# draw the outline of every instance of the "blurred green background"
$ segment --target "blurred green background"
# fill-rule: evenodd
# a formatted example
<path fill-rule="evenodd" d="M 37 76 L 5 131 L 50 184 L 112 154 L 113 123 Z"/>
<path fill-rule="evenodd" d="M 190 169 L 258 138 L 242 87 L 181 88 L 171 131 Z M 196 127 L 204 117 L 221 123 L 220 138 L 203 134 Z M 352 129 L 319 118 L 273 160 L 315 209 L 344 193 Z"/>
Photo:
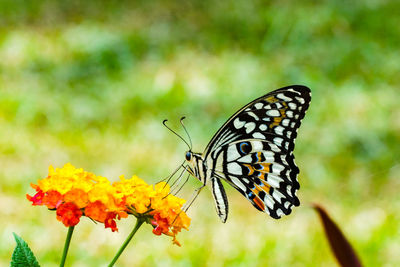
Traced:
<path fill-rule="evenodd" d="M 183 114 L 187 117 L 186 124 L 194 142 L 194 150 L 201 152 L 213 134 L 232 113 L 248 102 L 274 89 L 293 84 L 303 84 L 312 88 L 313 100 L 298 136 L 295 153 L 301 172 L 299 198 L 303 204 L 289 216 L 277 221 L 257 211 L 235 190 L 228 188 L 231 210 L 227 224 L 219 223 L 210 193 L 204 190 L 189 211 L 192 222 L 191 229 L 178 235 L 183 247 L 172 246 L 170 238 L 153 236 L 150 225 L 144 226 L 118 262 L 120 266 L 335 266 L 336 262 L 331 253 L 317 217 L 309 203 L 316 202 L 325 206 L 353 244 L 366 266 L 400 266 L 400 201 L 399 197 L 400 179 L 400 51 L 399 2 L 374 0 L 349 2 L 343 1 L 110 1 L 1 1 L 0 5 L 0 208 L 1 219 L 0 266 L 8 266 L 14 244 L 12 232 L 19 234 L 29 243 L 43 266 L 58 266 L 67 229 L 55 219 L 55 214 L 42 207 L 31 207 L 24 194 L 34 192 L 28 185 L 47 175 L 48 165 L 60 167 L 67 162 L 113 180 L 122 174 L 129 177 L 135 173 L 152 184 L 169 174 L 184 158 L 185 145 L 162 126 L 162 120 L 168 118 L 172 127 L 181 130 L 178 121 Z M 112 233 L 84 218 L 75 231 L 67 263 L 71 266 L 100 266 L 108 263 L 135 222 L 126 220 L 119 223 L 120 233 Z M 200 183 L 192 177 L 181 196 L 188 199 Z"/>

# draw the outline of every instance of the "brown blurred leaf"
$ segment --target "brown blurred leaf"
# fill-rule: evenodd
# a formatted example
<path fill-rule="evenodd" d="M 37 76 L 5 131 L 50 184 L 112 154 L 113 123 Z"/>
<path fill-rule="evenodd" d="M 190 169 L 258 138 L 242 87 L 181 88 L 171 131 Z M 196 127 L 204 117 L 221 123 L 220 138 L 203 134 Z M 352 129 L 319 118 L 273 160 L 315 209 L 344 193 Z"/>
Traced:
<path fill-rule="evenodd" d="M 340 265 L 346 267 L 360 267 L 362 266 L 361 262 L 356 254 L 356 253 L 340 229 L 335 223 L 329 216 L 325 210 L 318 204 L 313 203 L 313 207 L 318 213 L 322 222 L 325 232 L 331 248 Z"/>

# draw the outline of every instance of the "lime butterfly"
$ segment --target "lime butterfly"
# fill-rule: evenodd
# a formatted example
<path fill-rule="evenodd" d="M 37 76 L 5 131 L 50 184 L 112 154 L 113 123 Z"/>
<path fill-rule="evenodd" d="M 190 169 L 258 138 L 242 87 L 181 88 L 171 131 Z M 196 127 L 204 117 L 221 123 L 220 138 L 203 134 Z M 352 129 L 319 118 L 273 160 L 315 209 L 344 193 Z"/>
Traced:
<path fill-rule="evenodd" d="M 248 199 L 256 209 L 268 213 L 272 218 L 279 219 L 283 215 L 289 215 L 293 206 L 299 206 L 300 203 L 296 193 L 300 186 L 297 180 L 299 170 L 294 161 L 293 148 L 298 129 L 311 101 L 311 92 L 309 88 L 301 85 L 293 85 L 278 89 L 256 99 L 243 107 L 230 117 L 216 133 L 211 140 L 203 153 L 193 153 L 190 148 L 186 153 L 185 158 L 187 163 L 186 170 L 204 184 L 197 191 L 207 185 L 210 187 L 215 203 L 217 212 L 222 222 L 226 222 L 228 213 L 228 200 L 221 181 L 223 180 L 232 186 Z"/>

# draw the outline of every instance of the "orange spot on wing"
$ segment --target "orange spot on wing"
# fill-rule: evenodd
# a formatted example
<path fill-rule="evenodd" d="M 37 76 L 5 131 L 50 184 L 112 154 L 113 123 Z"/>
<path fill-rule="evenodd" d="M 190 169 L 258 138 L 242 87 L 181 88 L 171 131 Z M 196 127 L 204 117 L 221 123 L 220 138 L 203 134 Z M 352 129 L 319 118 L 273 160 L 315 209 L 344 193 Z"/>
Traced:
<path fill-rule="evenodd" d="M 262 200 L 257 196 L 253 199 L 253 200 L 257 206 L 258 207 L 263 211 L 265 210 L 265 206 Z"/>
<path fill-rule="evenodd" d="M 242 165 L 246 167 L 250 170 L 249 171 L 248 175 L 253 175 L 255 171 L 257 171 L 261 173 L 259 177 L 258 175 L 258 178 L 263 179 L 265 179 L 264 176 L 265 173 L 269 173 L 270 171 L 270 167 L 271 163 L 261 162 L 262 163 L 257 163 L 259 164 L 264 168 L 262 169 L 255 169 L 254 165 L 250 164 L 243 163 L 245 164 Z"/>
<path fill-rule="evenodd" d="M 281 117 L 275 117 L 274 120 L 270 125 L 270 127 L 274 127 L 279 125 L 281 122 L 283 117 L 284 118 L 286 116 L 284 112 L 283 115 L 281 111 Z"/>
<path fill-rule="evenodd" d="M 264 184 L 264 186 L 262 186 L 263 190 L 267 193 L 269 193 L 271 186 L 268 184 Z"/>
<path fill-rule="evenodd" d="M 248 175 L 252 175 L 253 174 L 255 170 L 253 166 L 250 164 L 242 164 L 249 169 L 249 171 Z"/>
<path fill-rule="evenodd" d="M 264 203 L 258 195 L 260 191 L 265 191 L 265 193 L 269 193 L 269 188 L 271 187 L 261 186 L 255 185 L 255 188 L 251 191 L 255 194 L 255 198 L 253 200 L 257 207 L 261 209 L 263 212 L 265 209 L 265 205 Z"/>
<path fill-rule="evenodd" d="M 269 193 L 270 188 L 271 186 L 264 181 L 263 182 L 262 180 L 263 184 L 262 186 L 256 185 L 255 184 L 256 189 L 252 191 L 255 193 L 257 192 L 258 195 L 258 192 L 263 191 L 265 191 L 265 193 Z"/>
<path fill-rule="evenodd" d="M 269 96 L 271 97 L 267 97 L 265 100 L 270 103 L 273 103 L 281 101 L 273 96 Z"/>
<path fill-rule="evenodd" d="M 281 123 L 282 119 L 286 117 L 286 111 L 288 108 L 287 104 L 284 102 L 282 102 L 282 105 L 285 107 L 281 109 L 279 109 L 280 115 L 280 117 L 274 117 L 274 120 L 270 125 L 271 128 L 277 126 Z"/>
<path fill-rule="evenodd" d="M 267 193 L 269 193 L 271 187 L 272 186 L 268 184 L 265 180 L 261 180 L 261 181 L 263 184 L 263 186 L 259 186 Z"/>
<path fill-rule="evenodd" d="M 263 163 L 258 163 L 263 166 L 263 169 L 259 171 L 265 173 L 269 173 L 270 169 L 270 167 L 271 163 L 261 162 Z"/>

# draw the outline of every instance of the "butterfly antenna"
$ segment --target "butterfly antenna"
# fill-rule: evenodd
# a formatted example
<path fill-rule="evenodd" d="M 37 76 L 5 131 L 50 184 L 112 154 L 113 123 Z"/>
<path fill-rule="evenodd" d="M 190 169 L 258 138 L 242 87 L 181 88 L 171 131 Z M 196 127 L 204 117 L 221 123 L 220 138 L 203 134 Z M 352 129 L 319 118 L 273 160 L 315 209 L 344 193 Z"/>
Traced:
<path fill-rule="evenodd" d="M 170 128 L 170 127 L 167 126 L 166 123 L 168 121 L 166 118 L 163 122 L 163 125 L 178 137 L 183 141 L 184 141 L 184 142 L 188 147 L 190 151 L 191 148 L 187 142 L 188 141 L 184 140 L 182 136 L 181 136 Z"/>
<path fill-rule="evenodd" d="M 192 148 L 192 141 L 190 136 L 183 122 L 183 121 L 185 118 L 185 116 L 183 116 L 180 120 L 180 122 L 189 139 L 190 145 L 190 151 Z"/>

